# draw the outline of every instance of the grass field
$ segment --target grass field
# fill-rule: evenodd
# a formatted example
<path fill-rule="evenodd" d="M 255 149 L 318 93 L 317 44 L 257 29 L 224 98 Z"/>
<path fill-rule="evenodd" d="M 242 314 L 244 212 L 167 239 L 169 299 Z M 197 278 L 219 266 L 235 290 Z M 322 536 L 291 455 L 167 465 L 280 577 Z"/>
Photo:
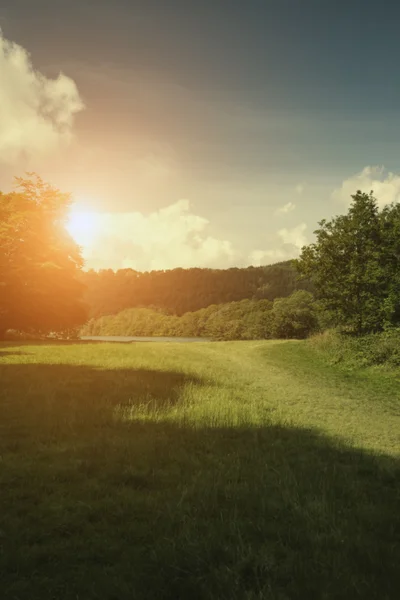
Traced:
<path fill-rule="evenodd" d="M 393 599 L 398 597 L 400 554 L 400 380 L 393 375 L 366 371 L 347 372 L 325 364 L 306 342 L 235 342 L 207 344 L 0 344 L 0 599 L 5 600 L 158 600 L 355 599 Z"/>

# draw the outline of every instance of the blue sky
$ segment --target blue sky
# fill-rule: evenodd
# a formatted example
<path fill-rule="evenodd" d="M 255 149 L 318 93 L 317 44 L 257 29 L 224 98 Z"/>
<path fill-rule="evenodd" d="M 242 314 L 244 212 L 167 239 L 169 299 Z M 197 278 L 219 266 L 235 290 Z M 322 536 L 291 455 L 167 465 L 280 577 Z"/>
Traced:
<path fill-rule="evenodd" d="M 35 169 L 60 186 L 73 192 L 85 209 L 113 214 L 107 234 L 109 255 L 92 247 L 92 266 L 135 266 L 139 268 L 166 268 L 177 265 L 224 266 L 270 262 L 297 254 L 301 244 L 310 242 L 318 220 L 346 210 L 346 199 L 358 186 L 378 190 L 385 202 L 397 200 L 400 189 L 397 177 L 400 133 L 398 56 L 400 5 L 396 2 L 362 0 L 216 0 L 190 1 L 169 0 L 57 1 L 3 0 L 0 9 L 0 25 L 4 37 L 30 53 L 31 66 L 50 81 L 61 71 L 74 83 L 85 110 L 71 109 L 70 128 L 73 140 L 48 153 L 33 151 L 32 141 L 21 135 L 21 147 L 11 160 L 0 131 L 0 182 L 26 168 Z M 16 96 L 22 86 L 14 86 L 9 51 L 0 74 L 0 100 L 14 112 L 27 96 Z M 169 225 L 180 240 L 172 253 L 162 246 L 161 233 Z M 138 242 L 137 228 L 145 228 L 152 243 Z M 3 138 L 10 135 L 3 124 Z"/>

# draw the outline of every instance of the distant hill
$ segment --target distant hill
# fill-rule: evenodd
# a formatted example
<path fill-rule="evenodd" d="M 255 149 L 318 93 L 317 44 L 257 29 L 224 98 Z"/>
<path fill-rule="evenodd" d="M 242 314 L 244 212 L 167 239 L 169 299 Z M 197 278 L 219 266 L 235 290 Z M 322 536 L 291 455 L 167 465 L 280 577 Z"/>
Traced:
<path fill-rule="evenodd" d="M 297 273 L 289 260 L 269 266 L 240 268 L 220 269 L 194 268 L 184 269 L 180 268 L 163 271 L 139 272 L 132 269 L 89 271 L 82 274 L 83 281 L 87 288 L 85 298 L 89 308 L 91 318 L 114 314 L 129 308 L 146 307 L 161 309 L 169 314 L 178 316 L 204 308 L 214 304 L 222 304 L 246 299 L 255 300 L 267 299 L 272 300 L 278 297 L 285 297 L 300 289 L 312 291 L 310 282 L 305 281 L 299 282 Z"/>

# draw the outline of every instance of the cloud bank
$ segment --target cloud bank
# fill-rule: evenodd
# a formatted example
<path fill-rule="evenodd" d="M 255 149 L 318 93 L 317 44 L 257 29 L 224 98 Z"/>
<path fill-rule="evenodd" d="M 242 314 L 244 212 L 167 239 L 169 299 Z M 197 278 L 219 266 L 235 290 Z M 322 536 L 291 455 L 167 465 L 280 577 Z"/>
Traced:
<path fill-rule="evenodd" d="M 114 269 L 125 268 L 144 270 L 197 267 L 222 267 L 233 266 L 239 258 L 230 241 L 214 237 L 207 234 L 208 220 L 191 212 L 189 202 L 185 200 L 181 200 L 171 205 L 148 215 L 138 212 L 92 214 L 92 223 L 74 236 L 82 246 L 87 268 L 110 268 Z"/>
<path fill-rule="evenodd" d="M 29 53 L 21 46 L 5 39 L 0 29 L 0 163 L 14 164 L 20 159 L 52 152 L 61 145 L 71 141 L 74 117 L 84 106 L 74 81 L 61 73 L 54 79 L 50 79 L 34 69 Z"/>
<path fill-rule="evenodd" d="M 248 254 L 235 247 L 232 242 L 209 234 L 209 220 L 193 213 L 188 200 L 181 200 L 171 205 L 146 215 L 140 212 L 116 213 L 84 213 L 77 206 L 73 212 L 69 229 L 72 235 L 81 246 L 87 269 L 115 269 L 130 268 L 141 271 L 196 267 L 225 268 L 236 266 L 263 265 L 293 258 L 299 255 L 301 247 L 307 242 L 305 234 L 306 225 L 302 223 L 290 229 L 280 229 L 270 242 L 274 249 L 255 250 Z"/>
<path fill-rule="evenodd" d="M 250 255 L 250 264 L 257 266 L 288 260 L 298 257 L 303 246 L 305 246 L 308 242 L 305 232 L 307 228 L 306 223 L 300 223 L 300 224 L 290 229 L 284 228 L 278 231 L 276 235 L 276 239 L 274 244 L 274 248 L 270 250 L 255 250 Z"/>
<path fill-rule="evenodd" d="M 334 200 L 348 206 L 351 202 L 351 195 L 356 193 L 357 189 L 368 194 L 372 190 L 377 200 L 380 207 L 400 200 L 400 176 L 386 170 L 383 166 L 366 166 L 362 171 L 354 175 L 343 181 L 341 187 L 335 190 L 332 195 Z"/>

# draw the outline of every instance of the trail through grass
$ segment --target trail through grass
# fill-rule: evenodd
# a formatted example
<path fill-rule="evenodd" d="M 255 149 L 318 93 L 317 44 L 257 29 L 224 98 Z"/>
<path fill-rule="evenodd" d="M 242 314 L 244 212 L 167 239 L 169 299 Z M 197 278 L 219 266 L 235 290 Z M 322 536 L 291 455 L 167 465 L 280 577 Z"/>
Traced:
<path fill-rule="evenodd" d="M 233 342 L 209 344 L 0 344 L 0 599 L 21 600 L 229 599 L 260 599 L 397 598 L 399 553 L 400 381 L 393 376 L 365 371 L 346 372 L 325 364 L 306 342 Z"/>

